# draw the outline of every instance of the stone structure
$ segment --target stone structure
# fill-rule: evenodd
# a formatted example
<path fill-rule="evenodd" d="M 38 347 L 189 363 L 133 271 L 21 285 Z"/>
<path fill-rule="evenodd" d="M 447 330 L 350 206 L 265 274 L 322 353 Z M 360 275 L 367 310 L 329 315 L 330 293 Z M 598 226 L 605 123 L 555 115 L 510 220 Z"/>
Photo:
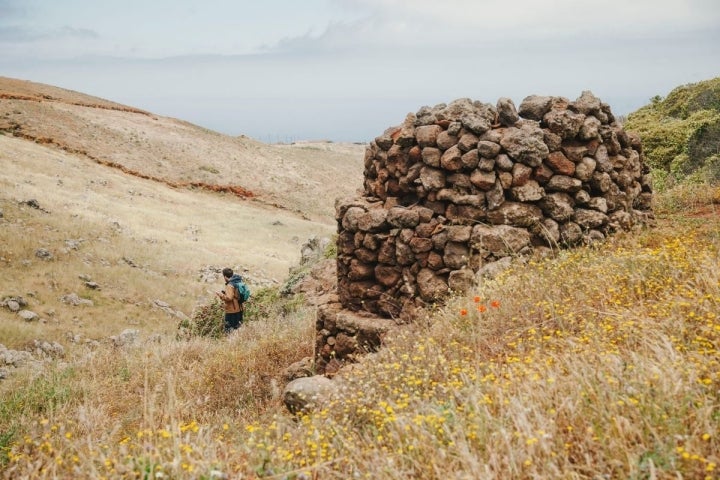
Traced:
<path fill-rule="evenodd" d="M 523 100 L 518 111 L 512 101 L 502 97 L 495 106 L 467 99 L 420 109 L 416 114 L 409 114 L 402 125 L 388 129 L 366 149 L 363 196 L 336 201 L 336 218 L 338 222 L 337 257 L 338 294 L 339 304 L 320 309 L 316 350 L 319 370 L 360 350 L 376 349 L 380 337 L 393 323 L 411 321 L 417 309 L 442 300 L 452 291 L 463 291 L 473 286 L 479 270 L 500 260 L 540 250 L 562 248 L 602 239 L 616 230 L 626 230 L 651 219 L 651 185 L 639 137 L 625 132 L 615 119 L 608 105 L 586 90 L 574 103 L 562 97 L 530 96 Z M 363 325 L 385 321 L 374 334 L 363 333 Z"/>

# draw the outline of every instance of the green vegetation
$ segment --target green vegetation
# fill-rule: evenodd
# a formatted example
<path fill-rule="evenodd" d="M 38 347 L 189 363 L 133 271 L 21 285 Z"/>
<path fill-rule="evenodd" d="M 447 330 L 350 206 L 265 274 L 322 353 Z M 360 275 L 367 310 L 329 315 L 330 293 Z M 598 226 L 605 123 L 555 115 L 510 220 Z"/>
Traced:
<path fill-rule="evenodd" d="M 650 104 L 629 115 L 624 127 L 629 130 L 638 132 L 642 139 L 646 162 L 652 167 L 657 188 L 662 189 L 684 180 L 696 182 L 715 182 L 720 180 L 720 77 L 709 80 L 676 88 L 664 99 L 658 96 L 654 97 Z"/>
<path fill-rule="evenodd" d="M 303 295 L 281 295 L 279 287 L 262 287 L 253 291 L 250 300 L 244 304 L 244 323 L 252 321 L 262 321 L 269 318 L 281 319 L 294 314 L 300 309 L 304 303 Z M 223 305 L 216 297 L 206 303 L 197 306 L 189 319 L 184 319 L 179 322 L 178 329 L 178 339 L 188 339 L 195 336 L 214 338 L 221 338 L 224 334 L 224 312 Z"/>

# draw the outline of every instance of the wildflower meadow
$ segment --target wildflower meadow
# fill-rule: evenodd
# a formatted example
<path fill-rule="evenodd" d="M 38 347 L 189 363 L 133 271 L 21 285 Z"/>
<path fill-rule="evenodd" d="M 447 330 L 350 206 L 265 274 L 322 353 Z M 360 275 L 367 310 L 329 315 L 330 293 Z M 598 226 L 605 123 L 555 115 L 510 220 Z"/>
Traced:
<path fill-rule="evenodd" d="M 512 479 L 719 479 L 720 471 L 720 188 L 706 186 L 701 195 L 674 191 L 658 201 L 656 226 L 618 235 L 603 242 L 541 258 L 517 259 L 510 269 L 466 295 L 454 297 L 385 341 L 387 345 L 337 375 L 338 392 L 317 409 L 294 417 L 282 405 L 278 376 L 288 359 L 312 354 L 314 313 L 311 308 L 253 323 L 230 339 L 203 338 L 121 352 L 97 352 L 88 360 L 55 364 L 0 400 L 0 474 L 1 478 L 190 479 Z"/>

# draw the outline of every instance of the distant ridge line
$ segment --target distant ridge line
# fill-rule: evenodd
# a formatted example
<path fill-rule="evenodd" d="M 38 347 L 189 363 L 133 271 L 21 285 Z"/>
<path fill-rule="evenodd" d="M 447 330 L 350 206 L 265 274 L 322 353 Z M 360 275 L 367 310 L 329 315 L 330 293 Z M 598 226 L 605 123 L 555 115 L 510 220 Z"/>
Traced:
<path fill-rule="evenodd" d="M 0 93 L 0 99 L 30 101 L 41 102 L 48 101 L 62 103 L 70 105 L 107 110 L 119 111 L 123 112 L 141 114 L 153 118 L 155 117 L 149 112 L 131 107 L 115 106 L 78 102 L 68 101 L 45 94 L 41 94 L 36 96 L 32 96 L 10 93 Z"/>

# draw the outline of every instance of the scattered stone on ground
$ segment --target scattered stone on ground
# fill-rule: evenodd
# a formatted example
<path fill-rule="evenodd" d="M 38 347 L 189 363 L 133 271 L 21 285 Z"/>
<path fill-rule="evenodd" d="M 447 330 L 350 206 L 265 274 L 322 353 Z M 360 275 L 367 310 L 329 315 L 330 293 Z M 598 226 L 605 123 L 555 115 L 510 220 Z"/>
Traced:
<path fill-rule="evenodd" d="M 66 304 L 74 306 L 94 306 L 94 303 L 90 300 L 81 298 L 75 293 L 70 293 L 72 294 L 65 295 L 60 298 L 60 301 Z"/>

